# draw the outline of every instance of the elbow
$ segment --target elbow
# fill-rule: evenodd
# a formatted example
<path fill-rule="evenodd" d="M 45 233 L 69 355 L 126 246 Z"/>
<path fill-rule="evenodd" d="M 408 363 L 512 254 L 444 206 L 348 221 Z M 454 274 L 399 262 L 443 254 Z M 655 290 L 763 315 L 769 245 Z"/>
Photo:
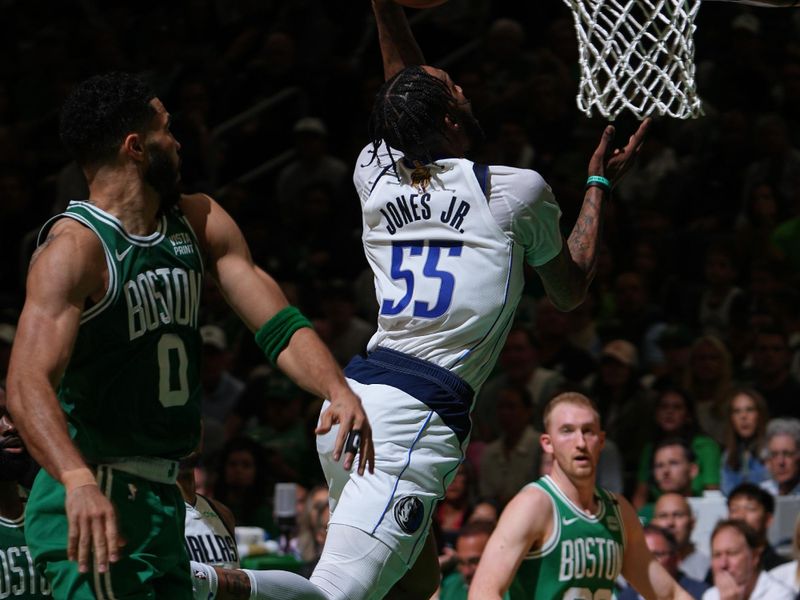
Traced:
<path fill-rule="evenodd" d="M 580 297 L 581 298 L 561 298 L 559 299 L 551 298 L 551 303 L 552 301 L 554 307 L 561 312 L 569 312 L 580 306 L 583 302 L 584 298 Z"/>
<path fill-rule="evenodd" d="M 9 371 L 8 378 L 6 383 L 5 400 L 6 407 L 15 423 L 23 418 L 23 404 L 21 390 L 21 386 L 13 370 Z M 2 393 L 2 388 L 0 388 L 0 393 Z"/>
<path fill-rule="evenodd" d="M 576 286 L 573 288 L 565 290 L 562 293 L 550 295 L 550 299 L 554 307 L 561 312 L 569 312 L 577 308 L 582 305 L 586 297 L 587 289 L 583 286 Z"/>

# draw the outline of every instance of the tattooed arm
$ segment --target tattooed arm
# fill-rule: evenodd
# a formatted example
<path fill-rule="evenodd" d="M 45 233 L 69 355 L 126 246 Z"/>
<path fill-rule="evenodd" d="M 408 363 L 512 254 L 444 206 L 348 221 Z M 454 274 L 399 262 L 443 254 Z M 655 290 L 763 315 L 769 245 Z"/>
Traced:
<path fill-rule="evenodd" d="M 218 579 L 218 590 L 215 598 L 218 600 L 249 600 L 251 596 L 251 588 L 250 579 L 243 570 L 235 569 L 225 569 L 215 567 Z"/>
<path fill-rule="evenodd" d="M 190 568 L 195 600 L 207 600 L 211 597 L 215 600 L 267 600 L 277 598 L 296 598 L 300 600 L 327 600 L 326 595 L 306 579 L 292 572 L 272 570 L 225 569 L 191 561 Z"/>
<path fill-rule="evenodd" d="M 548 296 L 556 307 L 564 311 L 572 310 L 582 303 L 595 273 L 598 243 L 601 233 L 603 201 L 608 194 L 597 186 L 587 188 L 578 218 L 560 253 L 550 261 L 535 268 L 541 278 Z M 650 122 L 649 118 L 644 120 L 636 132 L 632 135 L 624 148 L 615 150 L 609 155 L 608 151 L 614 135 L 614 127 L 609 124 L 604 131 L 599 144 L 589 162 L 588 176 L 604 176 L 614 184 L 618 182 L 633 162 L 640 149 Z"/>

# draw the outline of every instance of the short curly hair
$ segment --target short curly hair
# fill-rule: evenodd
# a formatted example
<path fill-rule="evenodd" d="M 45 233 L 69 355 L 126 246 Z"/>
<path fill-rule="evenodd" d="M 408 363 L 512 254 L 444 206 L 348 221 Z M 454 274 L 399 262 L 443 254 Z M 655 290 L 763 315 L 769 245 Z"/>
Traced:
<path fill-rule="evenodd" d="M 81 166 L 103 164 L 113 160 L 121 143 L 129 133 L 143 130 L 156 113 L 150 102 L 155 96 L 154 91 L 139 77 L 126 73 L 112 72 L 94 76 L 78 84 L 67 98 L 61 109 L 59 131 L 62 142 Z"/>

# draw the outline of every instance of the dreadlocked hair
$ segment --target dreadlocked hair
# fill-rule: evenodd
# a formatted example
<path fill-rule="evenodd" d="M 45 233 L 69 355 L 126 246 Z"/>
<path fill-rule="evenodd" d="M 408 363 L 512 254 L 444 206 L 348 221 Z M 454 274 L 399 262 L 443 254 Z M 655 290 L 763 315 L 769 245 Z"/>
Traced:
<path fill-rule="evenodd" d="M 433 152 L 446 134 L 445 117 L 451 110 L 454 104 L 452 94 L 444 81 L 429 74 L 421 66 L 412 66 L 404 69 L 385 82 L 377 94 L 369 122 L 369 133 L 374 149 L 373 158 L 377 156 L 378 147 L 384 140 L 392 160 L 390 148 L 400 149 L 408 160 L 425 164 L 433 162 Z"/>

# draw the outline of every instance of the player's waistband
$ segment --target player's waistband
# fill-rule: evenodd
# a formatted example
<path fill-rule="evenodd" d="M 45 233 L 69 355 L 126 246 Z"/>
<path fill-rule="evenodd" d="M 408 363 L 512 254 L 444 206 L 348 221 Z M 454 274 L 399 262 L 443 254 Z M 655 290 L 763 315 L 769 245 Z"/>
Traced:
<path fill-rule="evenodd" d="M 155 457 L 123 457 L 104 459 L 100 464 L 115 470 L 134 475 L 153 482 L 167 484 L 175 484 L 177 479 L 178 471 L 178 462 L 172 460 Z"/>
<path fill-rule="evenodd" d="M 468 437 L 471 427 L 469 414 L 473 399 L 474 393 L 470 385 L 449 370 L 424 360 L 390 349 L 379 347 L 365 358 L 358 356 L 352 359 L 345 369 L 345 375 L 363 384 L 384 384 L 400 389 L 424 403 L 439 415 L 447 426 L 451 428 L 461 443 Z"/>

